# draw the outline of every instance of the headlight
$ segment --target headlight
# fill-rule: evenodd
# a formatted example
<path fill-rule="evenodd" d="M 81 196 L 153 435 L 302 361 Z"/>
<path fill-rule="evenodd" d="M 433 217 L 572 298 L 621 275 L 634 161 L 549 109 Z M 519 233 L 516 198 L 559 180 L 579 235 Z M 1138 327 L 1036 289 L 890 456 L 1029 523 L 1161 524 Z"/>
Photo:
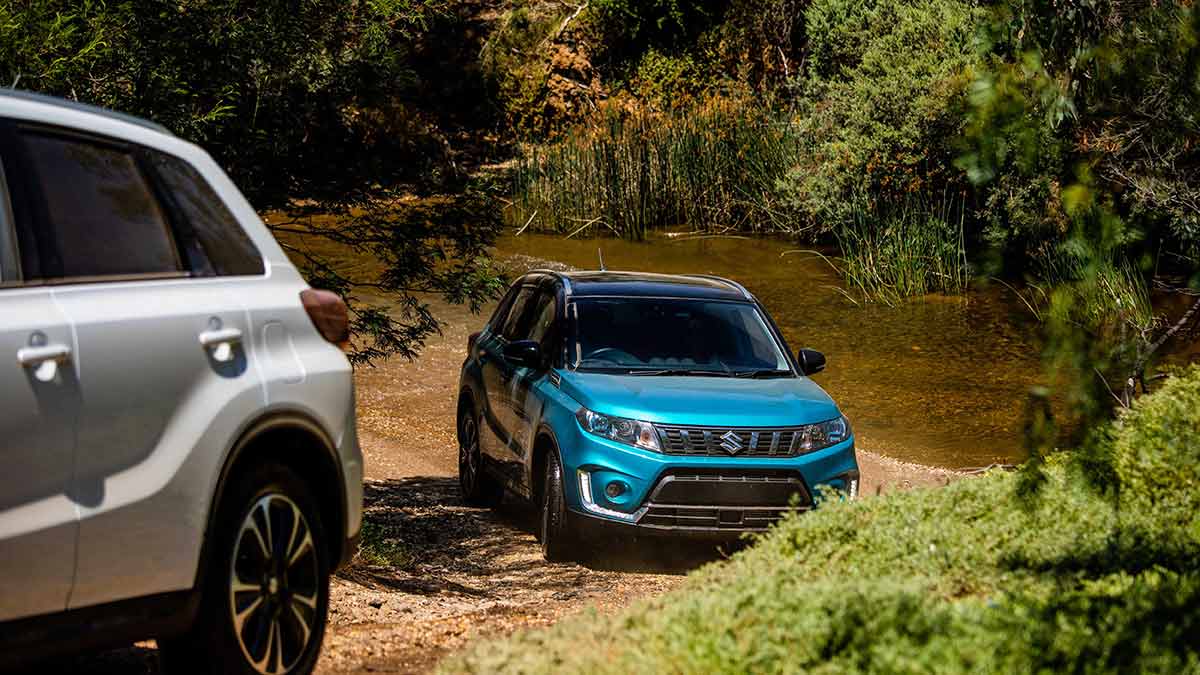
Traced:
<path fill-rule="evenodd" d="M 800 437 L 797 446 L 800 452 L 809 452 L 822 449 L 842 442 L 848 439 L 850 435 L 850 429 L 848 421 L 843 415 L 832 420 L 802 427 L 799 433 Z"/>
<path fill-rule="evenodd" d="M 590 433 L 619 442 L 657 452 L 661 451 L 657 433 L 652 423 L 605 415 L 591 411 L 581 407 L 576 416 L 581 426 Z"/>

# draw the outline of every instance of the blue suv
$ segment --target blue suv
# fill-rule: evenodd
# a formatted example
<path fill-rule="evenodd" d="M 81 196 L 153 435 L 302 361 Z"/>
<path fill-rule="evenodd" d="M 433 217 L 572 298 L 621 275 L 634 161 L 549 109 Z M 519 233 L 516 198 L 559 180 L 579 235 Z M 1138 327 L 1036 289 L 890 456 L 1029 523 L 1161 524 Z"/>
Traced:
<path fill-rule="evenodd" d="M 635 534 L 673 534 L 722 538 L 765 529 L 791 509 L 811 509 L 816 485 L 828 485 L 855 496 L 859 475 L 851 427 L 830 397 L 807 377 L 825 368 L 821 353 L 803 348 L 793 357 L 773 320 L 757 300 L 739 284 L 721 278 L 603 271 L 564 273 L 538 270 L 525 275 L 511 287 L 482 331 L 471 336 L 461 374 L 458 404 L 459 471 L 461 491 L 469 504 L 495 506 L 506 490 L 540 505 L 540 540 L 547 560 L 572 558 L 584 527 L 599 524 L 623 525 Z"/>

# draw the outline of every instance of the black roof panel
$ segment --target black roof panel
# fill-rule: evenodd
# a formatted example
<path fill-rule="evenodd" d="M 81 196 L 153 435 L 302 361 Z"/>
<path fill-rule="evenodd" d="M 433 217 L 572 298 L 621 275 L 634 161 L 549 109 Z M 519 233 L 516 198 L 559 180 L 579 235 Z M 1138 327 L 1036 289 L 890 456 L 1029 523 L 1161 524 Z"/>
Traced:
<path fill-rule="evenodd" d="M 652 297 L 668 297 L 746 301 L 750 299 L 741 287 L 733 282 L 715 277 L 610 271 L 581 271 L 560 273 L 569 281 L 571 295 L 575 297 L 601 296 Z"/>

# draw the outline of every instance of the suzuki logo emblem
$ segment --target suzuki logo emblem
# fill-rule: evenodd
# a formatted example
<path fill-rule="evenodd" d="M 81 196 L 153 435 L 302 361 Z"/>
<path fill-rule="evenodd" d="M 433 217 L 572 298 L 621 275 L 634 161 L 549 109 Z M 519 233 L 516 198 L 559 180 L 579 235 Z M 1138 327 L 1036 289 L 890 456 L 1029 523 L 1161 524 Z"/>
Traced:
<path fill-rule="evenodd" d="M 734 431 L 730 430 L 720 437 L 721 442 L 720 446 L 730 454 L 733 455 L 741 451 L 744 447 L 740 437 Z"/>

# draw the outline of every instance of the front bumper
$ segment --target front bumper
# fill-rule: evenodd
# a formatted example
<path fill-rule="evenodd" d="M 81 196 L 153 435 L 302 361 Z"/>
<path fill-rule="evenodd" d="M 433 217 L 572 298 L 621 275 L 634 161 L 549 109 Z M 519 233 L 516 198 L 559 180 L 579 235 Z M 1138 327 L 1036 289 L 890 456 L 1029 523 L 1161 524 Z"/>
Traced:
<path fill-rule="evenodd" d="M 735 537 L 746 532 L 763 532 L 790 511 L 811 509 L 818 503 L 817 486 L 828 486 L 853 495 L 857 492 L 859 476 L 853 437 L 830 448 L 796 456 L 762 458 L 664 455 L 599 438 L 580 430 L 569 446 L 562 443 L 568 508 L 587 523 L 623 525 L 639 534 L 711 537 Z"/>

